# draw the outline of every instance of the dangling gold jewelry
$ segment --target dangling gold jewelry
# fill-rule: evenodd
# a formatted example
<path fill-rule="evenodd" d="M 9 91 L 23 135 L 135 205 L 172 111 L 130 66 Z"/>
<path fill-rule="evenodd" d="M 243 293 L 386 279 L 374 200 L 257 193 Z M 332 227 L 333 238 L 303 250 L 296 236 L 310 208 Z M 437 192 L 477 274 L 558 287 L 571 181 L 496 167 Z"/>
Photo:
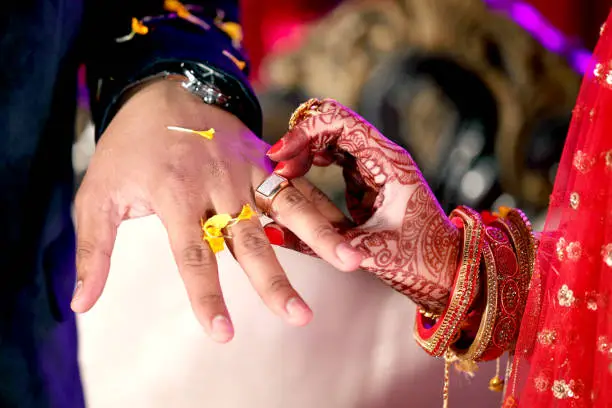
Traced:
<path fill-rule="evenodd" d="M 499 376 L 500 370 L 500 361 L 499 357 L 496 361 L 496 374 L 489 382 L 489 390 L 493 391 L 494 392 L 502 392 L 503 390 L 504 385 L 505 381 Z"/>
<path fill-rule="evenodd" d="M 444 357 L 445 362 L 444 369 L 444 374 L 443 397 L 443 408 L 448 408 L 449 400 L 449 395 L 450 373 L 450 366 L 454 359 L 453 353 L 448 349 Z"/>

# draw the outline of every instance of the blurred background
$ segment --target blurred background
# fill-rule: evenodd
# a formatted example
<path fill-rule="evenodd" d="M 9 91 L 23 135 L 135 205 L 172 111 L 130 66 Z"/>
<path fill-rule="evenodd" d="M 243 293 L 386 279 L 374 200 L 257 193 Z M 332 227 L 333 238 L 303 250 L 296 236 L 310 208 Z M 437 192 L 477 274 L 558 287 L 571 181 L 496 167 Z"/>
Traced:
<path fill-rule="evenodd" d="M 265 117 L 264 138 L 271 143 L 284 133 L 290 113 L 303 101 L 311 97 L 333 97 L 359 112 L 387 136 L 408 149 L 415 158 L 444 207 L 449 210 L 461 203 L 480 209 L 490 209 L 502 205 L 521 206 L 538 222 L 547 203 L 582 73 L 611 4 L 610 0 L 357 0 L 241 0 L 246 45 L 252 62 L 251 76 L 260 97 Z M 75 146 L 75 170 L 81 175 L 94 148 L 86 108 L 87 96 L 82 93 L 83 107 L 77 126 L 81 136 Z M 311 178 L 339 203 L 343 203 L 343 185 L 337 168 L 313 170 Z"/>
<path fill-rule="evenodd" d="M 612 0 L 242 0 L 245 45 L 252 60 L 251 76 L 264 109 L 264 138 L 271 144 L 284 134 L 291 112 L 308 97 L 332 97 L 359 112 L 387 136 L 410 151 L 447 212 L 460 203 L 486 211 L 501 205 L 522 207 L 539 226 L 546 207 L 580 83 L 601 25 L 609 12 Z M 406 299 L 365 276 L 348 278 L 311 259 L 301 258 L 290 277 L 320 316 L 312 325 L 298 332 L 280 325 L 260 303 L 229 256 L 222 259 L 222 282 L 237 329 L 236 342 L 222 349 L 206 342 L 191 313 L 177 276 L 165 273 L 175 268 L 161 223 L 137 219 L 121 227 L 106 293 L 92 312 L 80 317 L 81 361 L 91 407 L 200 407 L 256 407 L 440 407 L 441 362 L 428 359 L 410 339 L 413 308 Z M 497 399 L 486 393 L 486 384 L 495 367 L 485 366 L 474 381 L 461 379 L 450 390 L 457 406 L 496 407 Z M 77 176 L 82 177 L 94 147 L 86 93 L 82 92 L 73 157 Z M 314 169 L 308 176 L 339 204 L 343 203 L 344 185 L 338 168 Z M 263 380 L 279 375 L 287 381 L 275 385 Z M 296 264 L 296 256 L 281 252 L 284 262 Z M 356 404 L 351 402 L 367 391 L 371 398 Z M 291 390 L 296 383 L 304 384 L 302 396 Z M 321 400 L 315 389 L 338 397 Z M 312 370 L 319 371 L 317 386 L 312 385 Z M 225 373 L 211 376 L 210 364 Z M 232 390 L 236 382 L 249 398 Z M 289 386 L 282 399 L 277 393 Z M 375 392 L 366 390 L 374 383 Z"/>

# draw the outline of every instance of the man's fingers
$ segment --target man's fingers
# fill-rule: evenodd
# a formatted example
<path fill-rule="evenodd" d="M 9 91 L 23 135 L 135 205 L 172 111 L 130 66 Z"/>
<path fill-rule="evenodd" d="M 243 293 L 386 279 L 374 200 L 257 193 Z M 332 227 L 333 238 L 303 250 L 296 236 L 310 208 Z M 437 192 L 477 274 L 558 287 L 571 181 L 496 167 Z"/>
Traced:
<path fill-rule="evenodd" d="M 317 211 L 336 228 L 343 231 L 353 227 L 354 225 L 336 205 L 320 190 L 305 178 L 298 178 L 291 181 L 293 185 L 312 204 Z M 264 227 L 264 231 L 271 244 L 299 251 L 308 255 L 317 255 L 291 231 L 278 224 L 273 222 L 268 224 Z"/>
<path fill-rule="evenodd" d="M 346 271 L 352 271 L 359 267 L 361 260 L 361 254 L 349 245 L 336 229 L 297 188 L 290 186 L 280 191 L 274 199 L 272 206 L 272 217 L 278 222 L 290 230 L 316 252 L 321 258 L 329 262 L 337 268 Z"/>
<path fill-rule="evenodd" d="M 336 227 L 344 229 L 352 227 L 352 223 L 345 215 L 332 201 L 327 195 L 305 178 L 297 178 L 292 180 L 293 185 L 317 210 L 322 215 L 332 224 Z"/>
<path fill-rule="evenodd" d="M 96 303 L 102 292 L 107 279 L 110 267 L 110 260 L 117 232 L 118 217 L 114 207 L 111 203 L 106 203 L 100 206 L 100 200 L 84 199 L 82 194 L 78 194 L 76 202 L 76 207 L 77 246 L 76 251 L 77 281 L 71 307 L 75 312 L 80 313 L 86 312 Z"/>
<path fill-rule="evenodd" d="M 227 240 L 227 244 L 249 278 L 253 286 L 264 302 L 272 311 L 286 319 L 289 323 L 300 326 L 307 324 L 312 318 L 312 312 L 297 292 L 292 286 L 279 262 L 261 225 L 257 219 L 240 221 L 227 229 L 231 237 Z"/>
<path fill-rule="evenodd" d="M 189 211 L 184 208 L 178 208 L 162 212 L 164 216 L 162 220 L 166 226 L 172 251 L 194 312 L 198 320 L 213 340 L 223 343 L 232 339 L 234 332 L 230 317 L 225 304 L 219 280 L 216 258 L 207 242 L 203 241 L 200 220 L 204 213 L 200 214 Z"/>

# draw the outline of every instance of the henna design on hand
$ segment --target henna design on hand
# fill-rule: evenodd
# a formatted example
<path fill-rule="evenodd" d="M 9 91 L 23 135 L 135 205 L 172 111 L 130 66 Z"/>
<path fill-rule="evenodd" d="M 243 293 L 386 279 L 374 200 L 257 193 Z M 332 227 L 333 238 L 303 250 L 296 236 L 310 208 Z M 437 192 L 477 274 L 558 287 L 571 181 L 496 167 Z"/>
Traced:
<path fill-rule="evenodd" d="M 347 184 L 347 202 L 350 213 L 357 226 L 344 232 L 349 241 L 365 255 L 361 267 L 373 273 L 386 283 L 432 312 L 440 312 L 446 305 L 458 261 L 460 238 L 456 227 L 448 220 L 412 158 L 404 149 L 387 139 L 371 125 L 357 114 L 333 100 L 323 100 L 317 113 L 298 123 L 285 139 L 293 138 L 310 150 L 311 154 L 330 153 L 344 169 L 344 177 Z M 297 248 L 303 252 L 311 252 L 302 245 Z"/>

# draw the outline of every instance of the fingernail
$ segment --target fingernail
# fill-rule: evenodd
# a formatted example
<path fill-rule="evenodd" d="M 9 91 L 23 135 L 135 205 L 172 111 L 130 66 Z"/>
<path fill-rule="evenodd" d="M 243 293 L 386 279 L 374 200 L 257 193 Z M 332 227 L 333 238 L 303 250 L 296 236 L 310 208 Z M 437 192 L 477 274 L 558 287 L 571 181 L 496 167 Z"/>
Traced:
<path fill-rule="evenodd" d="M 341 260 L 341 262 L 348 265 L 352 265 L 357 264 L 361 261 L 362 255 L 358 250 L 351 246 L 347 243 L 340 243 L 336 248 L 336 253 L 337 257 Z"/>
<path fill-rule="evenodd" d="M 279 162 L 275 168 L 274 168 L 273 172 L 277 173 L 278 172 L 282 171 L 286 166 L 286 163 L 282 162 Z"/>
<path fill-rule="evenodd" d="M 268 239 L 272 245 L 282 246 L 285 242 L 284 237 L 284 233 L 280 228 L 269 226 L 265 227 L 264 226 L 264 231 Z"/>
<path fill-rule="evenodd" d="M 293 323 L 300 324 L 304 324 L 308 322 L 312 313 L 306 304 L 298 297 L 292 297 L 286 304 L 286 311 Z"/>
<path fill-rule="evenodd" d="M 272 146 L 271 147 L 266 154 L 268 155 L 277 153 L 282 147 L 283 147 L 284 143 L 283 139 L 281 139 L 278 141 Z"/>
<path fill-rule="evenodd" d="M 222 343 L 224 343 L 232 339 L 234 332 L 233 326 L 227 317 L 223 315 L 218 315 L 213 318 L 211 326 L 211 336 L 213 340 Z"/>
<path fill-rule="evenodd" d="M 73 293 L 73 297 L 71 301 L 71 307 L 74 311 L 78 313 L 80 311 L 78 308 L 78 300 L 82 292 L 83 282 L 82 280 L 78 280 L 75 286 L 74 292 Z"/>
<path fill-rule="evenodd" d="M 83 281 L 82 280 L 78 280 L 75 286 L 74 292 L 73 293 L 73 297 L 72 301 L 73 301 L 77 300 L 81 293 L 83 285 Z"/>

